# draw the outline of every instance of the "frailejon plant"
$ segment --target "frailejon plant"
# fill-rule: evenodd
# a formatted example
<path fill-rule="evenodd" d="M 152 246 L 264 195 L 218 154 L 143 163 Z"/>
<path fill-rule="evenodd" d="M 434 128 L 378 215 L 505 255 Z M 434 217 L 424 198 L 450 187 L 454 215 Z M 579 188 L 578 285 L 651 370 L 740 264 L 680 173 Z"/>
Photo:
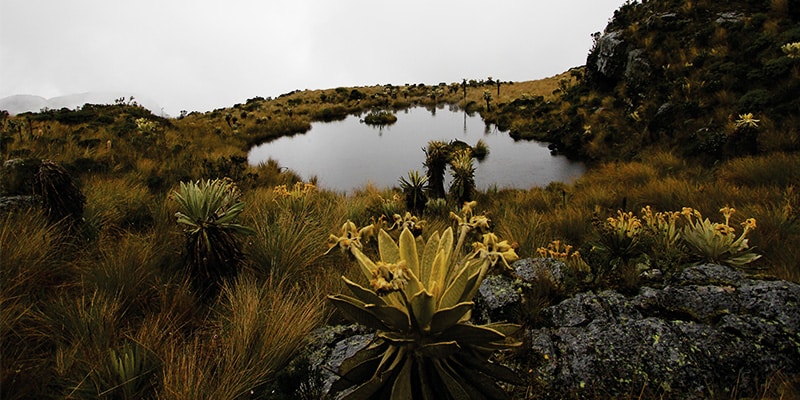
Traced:
<path fill-rule="evenodd" d="M 463 244 L 468 232 L 485 226 L 486 219 L 470 215 L 474 203 L 466 206 L 460 221 L 458 241 L 454 247 L 453 228 L 448 228 L 441 235 L 436 231 L 425 241 L 415 238 L 407 228 L 402 231 L 397 244 L 383 229 L 377 233 L 380 260 L 374 261 L 361 252 L 355 227 L 348 231 L 351 236 L 342 239 L 351 244 L 347 248 L 353 255 L 369 283 L 368 288 L 342 277 L 353 296 L 341 294 L 329 296 L 334 305 L 348 318 L 376 331 L 374 341 L 341 364 L 340 379 L 330 388 L 335 393 L 354 386 L 343 398 L 348 399 L 506 399 L 506 393 L 496 385 L 498 380 L 521 384 L 517 373 L 488 359 L 497 350 L 519 346 L 518 342 L 507 336 L 518 330 L 518 325 L 497 323 L 479 326 L 469 323 L 473 306 L 472 299 L 490 267 L 497 262 L 507 263 L 518 258 L 511 246 L 491 233 L 484 234 L 482 242 L 475 243 L 470 253 L 462 255 Z"/>
<path fill-rule="evenodd" d="M 595 283 L 609 272 L 618 268 L 626 268 L 632 259 L 642 254 L 643 250 L 641 237 L 642 229 L 642 221 L 631 212 L 624 212 L 618 209 L 616 217 L 608 217 L 604 222 L 600 222 L 595 225 L 599 235 L 599 239 L 594 249 L 605 256 L 607 261 L 605 265 L 597 265 L 594 272 Z"/>
<path fill-rule="evenodd" d="M 179 190 L 172 192 L 172 198 L 178 203 L 179 211 L 175 214 L 178 224 L 185 226 L 186 244 L 186 262 L 188 271 L 197 291 L 205 298 L 210 298 L 216 295 L 223 280 L 235 276 L 243 257 L 237 235 L 248 235 L 254 233 L 252 229 L 238 223 L 239 216 L 244 211 L 245 203 L 239 200 L 240 194 L 235 184 L 227 178 L 194 182 L 181 182 Z"/>
<path fill-rule="evenodd" d="M 401 190 L 402 190 L 405 197 L 405 202 L 407 209 L 416 213 L 420 213 L 424 210 L 427 199 L 425 192 L 425 187 L 428 181 L 428 177 L 420 174 L 418 170 L 412 170 L 408 172 L 408 180 L 404 177 L 400 177 L 399 181 Z"/>
<path fill-rule="evenodd" d="M 699 211 L 689 208 L 684 208 L 681 213 L 687 221 L 681 232 L 681 236 L 689 251 L 692 255 L 700 259 L 700 262 L 708 262 L 719 263 L 739 267 L 744 266 L 760 258 L 749 245 L 747 235 L 757 227 L 755 218 L 749 218 L 741 224 L 743 228 L 742 232 L 737 238 L 734 227 L 730 226 L 730 219 L 736 210 L 727 206 L 719 209 L 725 218 L 725 223 L 712 222 L 707 218 L 703 218 Z"/>
<path fill-rule="evenodd" d="M 451 167 L 451 173 L 453 178 L 449 190 L 450 194 L 457 204 L 471 201 L 474 195 L 476 189 L 474 176 L 475 170 L 471 149 L 460 150 L 455 152 L 450 163 Z"/>
<path fill-rule="evenodd" d="M 46 160 L 41 163 L 37 173 L 34 178 L 34 193 L 40 196 L 43 208 L 46 214 L 53 223 L 63 220 L 71 227 L 82 220 L 86 198 L 76 184 L 74 180 L 64 168 L 52 161 Z"/>
<path fill-rule="evenodd" d="M 424 166 L 427 170 L 429 198 L 445 198 L 444 183 L 444 174 L 451 155 L 449 145 L 442 141 L 430 141 L 427 147 L 424 151 L 426 156 Z"/>
<path fill-rule="evenodd" d="M 680 265 L 686 251 L 686 249 L 681 240 L 681 230 L 679 224 L 681 217 L 681 213 L 676 211 L 660 212 L 654 212 L 648 204 L 641 210 L 643 226 L 644 246 L 649 249 L 649 254 L 655 267 L 667 270 L 672 269 Z"/>

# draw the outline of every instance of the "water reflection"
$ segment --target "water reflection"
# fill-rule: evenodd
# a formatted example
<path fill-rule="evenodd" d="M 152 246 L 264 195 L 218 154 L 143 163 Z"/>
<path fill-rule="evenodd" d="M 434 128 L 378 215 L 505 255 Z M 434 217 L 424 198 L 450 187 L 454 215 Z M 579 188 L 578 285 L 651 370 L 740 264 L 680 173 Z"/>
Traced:
<path fill-rule="evenodd" d="M 306 179 L 317 176 L 320 187 L 341 191 L 350 191 L 370 182 L 379 187 L 397 186 L 398 179 L 412 169 L 423 171 L 424 149 L 430 140 L 452 141 L 457 139 L 474 146 L 480 138 L 489 146 L 489 155 L 476 165 L 476 184 L 481 191 L 491 187 L 504 188 L 529 188 L 535 186 L 544 186 L 553 181 L 570 181 L 585 171 L 583 164 L 571 161 L 562 156 L 552 156 L 544 143 L 512 140 L 507 133 L 500 132 L 485 124 L 478 115 L 470 116 L 459 110 L 414 108 L 397 112 L 398 122 L 388 126 L 374 127 L 359 122 L 359 116 L 349 116 L 341 121 L 313 123 L 310 131 L 304 134 L 280 138 L 253 148 L 249 155 L 249 162 L 254 165 L 272 158 L 280 164 L 293 170 Z"/>

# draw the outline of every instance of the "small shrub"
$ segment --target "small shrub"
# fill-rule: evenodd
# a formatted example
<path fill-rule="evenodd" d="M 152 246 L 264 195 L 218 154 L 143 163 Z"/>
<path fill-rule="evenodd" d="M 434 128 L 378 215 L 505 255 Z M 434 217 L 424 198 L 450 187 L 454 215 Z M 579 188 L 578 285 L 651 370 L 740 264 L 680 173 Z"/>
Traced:
<path fill-rule="evenodd" d="M 472 149 L 472 155 L 479 161 L 484 159 L 489 154 L 489 150 L 488 146 L 483 139 L 479 139 L 475 146 Z"/>
<path fill-rule="evenodd" d="M 627 268 L 632 260 L 643 252 L 641 237 L 642 229 L 642 221 L 631 212 L 618 211 L 616 217 L 609 217 L 604 221 L 595 220 L 594 225 L 599 238 L 594 248 L 606 260 L 600 265 L 595 265 L 593 270 L 595 282 L 600 282 L 610 272 Z"/>
<path fill-rule="evenodd" d="M 40 196 L 45 213 L 53 223 L 63 220 L 72 227 L 82 220 L 86 199 L 74 180 L 64 168 L 51 161 L 43 161 L 34 179 L 34 193 Z"/>

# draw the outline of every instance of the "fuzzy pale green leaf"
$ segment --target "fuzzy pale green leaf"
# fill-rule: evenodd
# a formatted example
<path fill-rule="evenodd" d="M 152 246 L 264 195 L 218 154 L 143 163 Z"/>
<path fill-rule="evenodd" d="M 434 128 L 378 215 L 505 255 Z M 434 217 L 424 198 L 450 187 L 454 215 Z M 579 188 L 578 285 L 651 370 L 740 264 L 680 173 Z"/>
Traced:
<path fill-rule="evenodd" d="M 410 301 L 413 316 L 419 328 L 423 331 L 428 331 L 430 328 L 431 321 L 436 309 L 435 299 L 430 293 L 424 290 L 422 290 L 415 294 Z"/>
<path fill-rule="evenodd" d="M 355 297 L 357 299 L 361 301 L 366 304 L 375 304 L 386 305 L 385 301 L 380 297 L 373 291 L 362 286 L 342 276 L 343 281 L 348 288 Z"/>
<path fill-rule="evenodd" d="M 436 230 L 429 238 L 424 247 L 420 267 L 420 272 L 419 279 L 426 288 L 430 289 L 431 281 L 430 279 L 432 266 L 439 248 L 440 235 Z"/>
<path fill-rule="evenodd" d="M 389 330 L 389 328 L 375 312 L 362 302 L 356 299 L 342 295 L 333 295 L 327 297 L 348 319 L 372 329 L 385 330 Z"/>
<path fill-rule="evenodd" d="M 464 302 L 452 307 L 440 309 L 433 315 L 431 322 L 431 333 L 435 334 L 442 332 L 458 323 L 466 314 L 470 312 L 474 304 L 473 302 Z"/>
<path fill-rule="evenodd" d="M 401 258 L 400 255 L 400 250 L 398 246 L 391 237 L 388 233 L 381 229 L 378 235 L 378 242 L 380 259 L 385 263 L 390 264 L 394 264 L 399 262 Z"/>
<path fill-rule="evenodd" d="M 420 272 L 416 241 L 412 233 L 406 227 L 401 233 L 399 239 L 399 257 L 406 262 L 406 266 L 410 269 L 412 273 L 419 277 Z"/>
<path fill-rule="evenodd" d="M 408 332 L 411 327 L 409 316 L 405 310 L 392 305 L 383 305 L 367 304 L 364 308 L 380 319 L 384 325 L 389 328 L 383 330 L 392 330 L 402 332 Z"/>

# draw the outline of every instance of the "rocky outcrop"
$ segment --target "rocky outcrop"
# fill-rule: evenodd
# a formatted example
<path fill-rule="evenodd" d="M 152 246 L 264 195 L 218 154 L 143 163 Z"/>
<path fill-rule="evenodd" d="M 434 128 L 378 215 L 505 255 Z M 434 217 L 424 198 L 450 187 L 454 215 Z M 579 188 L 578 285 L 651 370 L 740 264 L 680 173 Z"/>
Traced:
<path fill-rule="evenodd" d="M 645 88 L 651 78 L 651 66 L 644 51 L 640 49 L 629 49 L 629 44 L 625 41 L 621 31 L 612 31 L 599 37 L 588 60 L 589 74 L 594 82 L 605 82 L 613 84 L 621 80 L 625 82 L 630 89 L 637 93 Z"/>
<path fill-rule="evenodd" d="M 622 32 L 614 31 L 601 36 L 597 41 L 594 51 L 596 56 L 593 67 L 596 72 L 608 78 L 612 78 L 616 77 L 625 70 L 625 64 L 627 59 L 626 54 L 626 44 L 622 36 Z"/>
<path fill-rule="evenodd" d="M 703 265 L 688 268 L 662 288 L 642 287 L 637 296 L 627 297 L 613 291 L 582 293 L 544 310 L 544 325 L 526 332 L 533 353 L 541 355 L 541 363 L 533 371 L 538 390 L 548 398 L 608 398 L 642 393 L 669 398 L 709 398 L 719 394 L 751 395 L 775 373 L 800 374 L 800 286 L 791 282 L 750 279 L 740 272 L 718 265 Z"/>
<path fill-rule="evenodd" d="M 778 372 L 788 375 L 800 373 L 800 285 L 785 281 L 754 279 L 737 270 L 718 265 L 702 265 L 687 268 L 673 278 L 642 287 L 636 295 L 627 296 L 611 290 L 580 293 L 544 310 L 541 323 L 523 332 L 527 348 L 519 352 L 515 362 L 520 372 L 530 378 L 530 387 L 521 389 L 529 393 L 537 393 L 537 398 L 559 399 L 592 398 L 656 398 L 701 399 L 720 397 L 754 396 L 759 388 Z M 375 335 L 356 325 L 323 327 L 312 334 L 306 352 L 284 371 L 287 375 L 281 379 L 283 398 L 324 398 L 342 362 L 371 341 Z M 551 259 L 525 259 L 514 263 L 515 277 L 495 276 L 485 279 L 477 295 L 474 317 L 498 321 L 505 316 L 513 317 L 523 301 L 517 288 L 545 278 L 555 289 L 569 280 L 564 263 Z"/>

